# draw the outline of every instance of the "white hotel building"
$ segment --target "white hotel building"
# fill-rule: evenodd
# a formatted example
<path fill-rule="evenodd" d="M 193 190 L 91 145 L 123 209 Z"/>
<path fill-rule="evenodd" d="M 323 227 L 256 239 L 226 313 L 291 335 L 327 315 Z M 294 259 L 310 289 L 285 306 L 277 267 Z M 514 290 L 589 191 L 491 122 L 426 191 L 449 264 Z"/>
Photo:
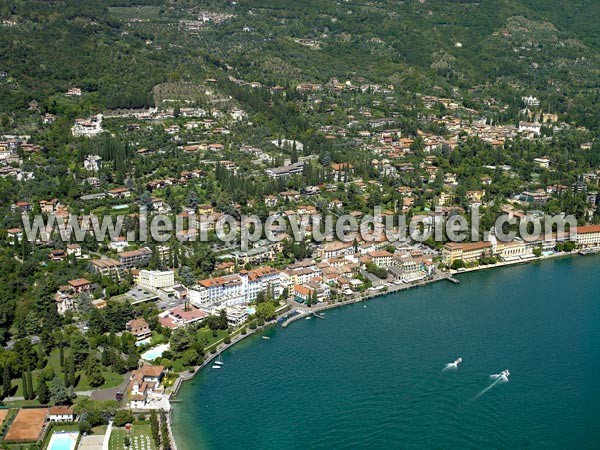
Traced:
<path fill-rule="evenodd" d="M 175 284 L 174 275 L 174 271 L 170 270 L 169 271 L 147 270 L 140 270 L 139 274 L 139 278 L 138 285 L 148 288 L 153 289 L 165 288 L 173 286 Z"/>
<path fill-rule="evenodd" d="M 578 245 L 583 248 L 600 247 L 600 225 L 590 225 L 588 226 L 581 226 L 577 228 L 577 236 L 576 241 Z"/>
<path fill-rule="evenodd" d="M 243 271 L 238 274 L 234 274 L 200 281 L 199 284 L 189 289 L 189 295 L 190 303 L 197 307 L 205 309 L 210 308 L 214 303 L 219 303 L 223 306 L 232 306 L 246 304 L 256 299 L 259 293 L 270 289 L 275 297 L 280 296 L 282 291 L 280 272 L 270 267 L 263 267 L 249 271 Z"/>

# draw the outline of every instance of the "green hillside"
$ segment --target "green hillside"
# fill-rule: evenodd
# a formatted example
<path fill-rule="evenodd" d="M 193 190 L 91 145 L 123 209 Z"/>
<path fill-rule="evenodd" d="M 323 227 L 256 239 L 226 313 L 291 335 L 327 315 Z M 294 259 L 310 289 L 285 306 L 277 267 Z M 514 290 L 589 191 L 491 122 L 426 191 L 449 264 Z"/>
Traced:
<path fill-rule="evenodd" d="M 600 3 L 590 0 L 568 2 L 511 0 L 465 1 L 431 0 L 411 1 L 338 1 L 244 0 L 236 2 L 214 1 L 85 1 L 20 1 L 3 2 L 0 8 L 0 69 L 5 75 L 0 81 L 2 127 L 12 128 L 6 113 L 16 114 L 17 124 L 26 114 L 27 105 L 34 99 L 49 111 L 75 115 L 89 109 L 145 106 L 153 103 L 152 87 L 168 81 L 200 81 L 208 77 L 230 76 L 271 85 L 292 85 L 299 82 L 325 82 L 335 77 L 341 81 L 355 77 L 378 83 L 390 83 L 409 92 L 440 92 L 446 95 L 480 95 L 510 101 L 527 92 L 539 96 L 549 111 L 569 113 L 571 121 L 597 128 L 600 79 L 599 35 Z M 74 105 L 60 95 L 70 87 L 79 86 L 88 94 Z M 203 23 L 193 30 L 187 23 L 212 12 L 224 18 Z"/>

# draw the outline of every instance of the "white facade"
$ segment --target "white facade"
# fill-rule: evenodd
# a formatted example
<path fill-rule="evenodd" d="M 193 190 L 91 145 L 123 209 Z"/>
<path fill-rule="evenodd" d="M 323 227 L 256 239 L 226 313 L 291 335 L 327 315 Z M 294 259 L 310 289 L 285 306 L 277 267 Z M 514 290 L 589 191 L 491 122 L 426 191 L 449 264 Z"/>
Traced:
<path fill-rule="evenodd" d="M 90 117 L 89 119 L 76 119 L 75 123 L 71 129 L 73 136 L 78 137 L 92 137 L 97 135 L 103 132 L 102 123 L 103 118 L 102 114 L 98 114 L 98 115 Z"/>
<path fill-rule="evenodd" d="M 255 300 L 260 292 L 271 290 L 275 297 L 281 295 L 282 290 L 280 272 L 269 268 L 261 268 L 251 271 L 203 280 L 196 286 L 192 287 L 189 291 L 190 304 L 200 308 L 208 308 L 211 304 L 219 302 L 225 306 L 232 306 L 246 304 Z"/>
<path fill-rule="evenodd" d="M 584 247 L 600 247 L 600 226 L 589 226 L 585 227 L 579 227 L 578 229 L 576 241 L 579 246 Z"/>
<path fill-rule="evenodd" d="M 100 169 L 101 165 L 102 158 L 100 156 L 96 155 L 88 155 L 85 159 L 83 164 L 85 170 L 97 172 Z"/>
<path fill-rule="evenodd" d="M 152 289 L 156 289 L 170 287 L 175 284 L 174 277 L 174 271 L 141 270 L 140 269 L 138 285 Z"/>

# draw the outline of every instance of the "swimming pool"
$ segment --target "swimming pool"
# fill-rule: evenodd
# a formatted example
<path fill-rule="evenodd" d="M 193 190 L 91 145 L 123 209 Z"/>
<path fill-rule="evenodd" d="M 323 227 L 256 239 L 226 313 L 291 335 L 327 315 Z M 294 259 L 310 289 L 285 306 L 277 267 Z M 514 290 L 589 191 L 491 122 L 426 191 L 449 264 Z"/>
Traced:
<path fill-rule="evenodd" d="M 145 352 L 141 355 L 142 358 L 147 361 L 151 361 L 162 356 L 163 352 L 169 349 L 171 345 L 167 344 L 161 344 L 156 347 L 149 350 Z"/>
<path fill-rule="evenodd" d="M 138 346 L 147 345 L 151 343 L 152 339 L 151 338 L 147 338 L 136 342 L 135 345 Z"/>
<path fill-rule="evenodd" d="M 79 432 L 54 432 L 51 438 L 48 446 L 48 450 L 74 450 L 76 445 Z"/>

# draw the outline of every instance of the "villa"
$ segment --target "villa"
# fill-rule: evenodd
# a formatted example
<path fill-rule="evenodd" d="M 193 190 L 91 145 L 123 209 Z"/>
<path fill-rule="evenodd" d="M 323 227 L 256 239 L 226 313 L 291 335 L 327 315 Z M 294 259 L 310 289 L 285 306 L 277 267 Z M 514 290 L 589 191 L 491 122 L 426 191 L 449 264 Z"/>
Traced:
<path fill-rule="evenodd" d="M 138 318 L 130 320 L 126 325 L 126 329 L 135 336 L 137 341 L 140 341 L 151 337 L 152 333 L 150 328 L 148 324 L 144 318 Z"/>
<path fill-rule="evenodd" d="M 130 407 L 133 410 L 164 409 L 169 410 L 170 406 L 168 398 L 164 396 L 164 388 L 161 383 L 165 374 L 164 367 L 146 364 L 131 373 L 130 380 L 128 388 Z"/>

